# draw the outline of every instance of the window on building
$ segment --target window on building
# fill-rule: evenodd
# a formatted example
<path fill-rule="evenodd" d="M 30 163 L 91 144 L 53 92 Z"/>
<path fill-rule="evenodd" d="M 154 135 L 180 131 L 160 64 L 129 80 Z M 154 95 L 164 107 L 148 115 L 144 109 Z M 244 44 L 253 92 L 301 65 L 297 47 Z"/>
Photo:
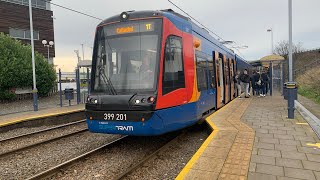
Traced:
<path fill-rule="evenodd" d="M 31 1 L 32 3 L 32 7 L 42 9 L 50 10 L 51 9 L 47 9 L 47 2 L 43 0 L 33 0 Z M 0 0 L 0 1 L 4 1 L 6 2 L 18 4 L 28 6 L 29 4 L 29 0 Z"/>
<path fill-rule="evenodd" d="M 183 56 L 182 41 L 181 37 L 173 36 L 169 36 L 166 41 L 165 50 L 165 54 L 163 74 L 163 86 L 162 91 L 163 95 L 173 91 L 180 88 L 184 88 L 185 86 L 185 78 L 183 64 Z"/>
<path fill-rule="evenodd" d="M 23 39 L 31 39 L 31 35 L 30 30 L 18 29 L 14 28 L 10 28 L 9 31 L 9 35 L 14 38 Z M 39 31 L 35 31 L 33 32 L 34 38 L 34 40 L 39 40 Z"/>

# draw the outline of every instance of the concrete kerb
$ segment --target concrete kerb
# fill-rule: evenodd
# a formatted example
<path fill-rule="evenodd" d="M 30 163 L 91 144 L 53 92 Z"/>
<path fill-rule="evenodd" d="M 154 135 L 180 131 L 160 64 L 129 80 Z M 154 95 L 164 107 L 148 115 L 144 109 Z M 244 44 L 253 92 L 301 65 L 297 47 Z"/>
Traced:
<path fill-rule="evenodd" d="M 34 127 L 46 125 L 55 125 L 61 123 L 67 123 L 72 122 L 78 120 L 85 119 L 84 113 L 84 109 L 74 109 L 76 110 L 71 110 L 63 112 L 54 113 L 50 113 L 41 115 L 36 115 L 29 117 L 27 117 L 23 118 L 23 117 L 10 120 L 10 121 L 0 124 L 0 132 L 5 132 L 13 129 L 25 127 Z"/>
<path fill-rule="evenodd" d="M 189 172 L 195 163 L 199 158 L 202 154 L 211 141 L 219 131 L 218 127 L 212 122 L 211 121 L 210 119 L 223 109 L 227 108 L 230 104 L 234 102 L 234 100 L 233 100 L 207 117 L 205 120 L 206 122 L 212 130 L 211 134 L 210 134 L 204 142 L 193 156 L 188 162 L 175 179 L 178 180 L 183 180 L 185 177 Z"/>
<path fill-rule="evenodd" d="M 308 110 L 300 103 L 296 100 L 295 101 L 295 107 L 302 116 L 309 124 L 314 131 L 317 135 L 320 140 L 320 120 Z"/>

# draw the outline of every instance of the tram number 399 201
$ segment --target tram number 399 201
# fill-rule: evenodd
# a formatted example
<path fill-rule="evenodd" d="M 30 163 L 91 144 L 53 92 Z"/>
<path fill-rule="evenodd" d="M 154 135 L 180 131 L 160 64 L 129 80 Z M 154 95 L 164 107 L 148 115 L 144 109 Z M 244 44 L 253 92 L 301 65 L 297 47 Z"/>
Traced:
<path fill-rule="evenodd" d="M 125 114 L 120 114 L 108 113 L 104 113 L 104 120 L 110 120 L 123 121 L 127 120 L 127 115 Z"/>

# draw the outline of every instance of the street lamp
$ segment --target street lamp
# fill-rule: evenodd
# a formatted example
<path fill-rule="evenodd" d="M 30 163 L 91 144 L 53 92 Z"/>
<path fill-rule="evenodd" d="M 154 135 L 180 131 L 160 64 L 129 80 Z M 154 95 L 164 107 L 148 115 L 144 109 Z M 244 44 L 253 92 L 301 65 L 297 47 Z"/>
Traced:
<path fill-rule="evenodd" d="M 49 48 L 53 46 L 54 44 L 54 42 L 52 41 L 46 42 L 48 41 L 44 39 L 43 38 L 42 43 L 44 46 L 45 47 L 47 47 L 48 53 L 47 59 L 48 57 L 48 64 L 49 62 L 50 55 L 49 52 Z"/>
<path fill-rule="evenodd" d="M 292 54 L 292 0 L 288 0 L 288 17 L 289 24 L 289 53 L 288 58 L 289 56 L 289 68 L 288 66 L 289 72 L 289 81 L 287 84 L 288 101 L 288 117 L 289 119 L 293 119 L 294 118 L 294 114 L 295 106 L 294 108 L 295 103 L 295 99 L 294 96 L 296 96 L 297 90 L 297 85 L 294 81 L 293 83 L 292 65 L 293 61 Z"/>
<path fill-rule="evenodd" d="M 267 28 L 267 32 L 271 32 L 271 54 L 275 53 L 274 52 L 273 45 L 273 32 L 272 28 L 268 29 Z"/>
<path fill-rule="evenodd" d="M 29 15 L 30 29 L 31 43 L 32 61 L 33 80 L 33 91 L 32 89 L 33 97 L 33 103 L 34 111 L 38 111 L 38 98 L 37 93 L 38 91 L 36 85 L 36 79 L 35 62 L 34 44 L 33 30 L 33 26 L 32 11 L 32 4 L 31 0 L 29 0 Z"/>

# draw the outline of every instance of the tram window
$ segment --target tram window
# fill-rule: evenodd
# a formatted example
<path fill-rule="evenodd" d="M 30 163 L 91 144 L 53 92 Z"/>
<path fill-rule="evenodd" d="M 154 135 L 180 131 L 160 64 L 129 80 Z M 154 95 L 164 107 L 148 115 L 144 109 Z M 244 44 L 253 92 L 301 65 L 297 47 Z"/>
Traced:
<path fill-rule="evenodd" d="M 173 91 L 180 88 L 184 88 L 185 86 L 185 78 L 183 64 L 183 56 L 182 41 L 181 37 L 173 36 L 169 36 L 166 41 L 165 50 L 165 56 L 163 68 L 164 68 L 163 73 L 163 82 L 162 93 L 163 95 Z"/>
<path fill-rule="evenodd" d="M 210 88 L 214 88 L 215 86 L 216 81 L 214 71 L 214 67 L 213 58 L 214 57 L 210 56 L 208 58 L 208 64 L 209 72 L 210 82 L 209 80 L 210 84 Z"/>
<path fill-rule="evenodd" d="M 205 58 L 197 56 L 196 58 L 197 62 L 196 71 L 197 69 L 197 82 L 198 90 L 200 91 L 208 89 L 208 80 L 207 69 L 208 71 L 207 64 L 207 60 Z"/>
<path fill-rule="evenodd" d="M 234 76 L 234 60 L 233 59 L 229 59 L 231 60 L 230 70 L 231 74 L 231 82 L 233 80 Z"/>
<path fill-rule="evenodd" d="M 231 82 L 229 81 L 230 77 L 229 64 L 229 58 L 227 58 L 226 61 L 226 63 L 224 67 L 225 67 L 225 72 L 226 84 L 229 84 Z"/>

